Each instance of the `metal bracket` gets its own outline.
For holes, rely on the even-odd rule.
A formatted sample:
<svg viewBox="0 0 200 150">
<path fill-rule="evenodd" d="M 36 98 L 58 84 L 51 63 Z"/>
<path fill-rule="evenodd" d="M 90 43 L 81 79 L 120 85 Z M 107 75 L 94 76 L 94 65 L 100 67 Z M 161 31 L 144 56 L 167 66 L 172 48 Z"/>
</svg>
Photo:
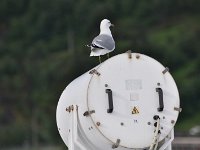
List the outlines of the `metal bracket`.
<svg viewBox="0 0 200 150">
<path fill-rule="evenodd" d="M 182 111 L 182 108 L 174 107 L 174 110 L 180 112 Z"/>
<path fill-rule="evenodd" d="M 118 147 L 120 143 L 120 139 L 117 139 L 116 143 L 112 145 L 113 150 L 114 149 Z"/>
<path fill-rule="evenodd" d="M 93 113 L 95 113 L 95 110 L 90 110 L 92 111 L 88 111 L 84 112 L 83 116 L 87 116 L 86 117 L 92 114 Z"/>
<path fill-rule="evenodd" d="M 128 58 L 131 59 L 132 57 L 132 51 L 130 50 L 127 51 L 128 55 Z"/>
<path fill-rule="evenodd" d="M 164 74 L 168 72 L 169 72 L 169 68 L 167 67 L 161 72 Z"/>
</svg>

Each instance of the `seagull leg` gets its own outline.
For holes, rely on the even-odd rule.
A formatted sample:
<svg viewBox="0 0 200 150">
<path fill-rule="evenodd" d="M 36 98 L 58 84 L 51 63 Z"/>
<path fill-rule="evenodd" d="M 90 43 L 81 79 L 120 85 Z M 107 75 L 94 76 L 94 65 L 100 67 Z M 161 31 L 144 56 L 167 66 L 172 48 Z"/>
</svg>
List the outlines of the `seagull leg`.
<svg viewBox="0 0 200 150">
<path fill-rule="evenodd" d="M 99 56 L 99 62 L 101 65 L 101 56 Z"/>
<path fill-rule="evenodd" d="M 109 53 L 107 53 L 107 57 L 109 60 Z"/>
</svg>

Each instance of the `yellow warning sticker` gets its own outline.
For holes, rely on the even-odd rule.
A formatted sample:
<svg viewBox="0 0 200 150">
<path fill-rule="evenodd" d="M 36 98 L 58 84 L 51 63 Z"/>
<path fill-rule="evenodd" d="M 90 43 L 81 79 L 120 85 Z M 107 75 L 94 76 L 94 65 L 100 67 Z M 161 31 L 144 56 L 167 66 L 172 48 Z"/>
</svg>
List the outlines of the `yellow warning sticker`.
<svg viewBox="0 0 200 150">
<path fill-rule="evenodd" d="M 137 107 L 135 105 L 132 111 L 132 114 L 139 114 L 139 111 Z"/>
</svg>

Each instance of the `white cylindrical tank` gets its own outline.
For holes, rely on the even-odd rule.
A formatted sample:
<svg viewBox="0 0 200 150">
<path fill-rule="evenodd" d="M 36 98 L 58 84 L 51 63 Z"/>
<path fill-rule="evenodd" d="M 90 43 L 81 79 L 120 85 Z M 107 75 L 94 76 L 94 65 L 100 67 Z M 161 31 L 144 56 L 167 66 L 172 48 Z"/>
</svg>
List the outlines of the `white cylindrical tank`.
<svg viewBox="0 0 200 150">
<path fill-rule="evenodd" d="M 178 91 L 175 83 L 167 68 L 164 67 L 154 59 L 142 54 L 132 53 L 125 53 L 113 57 L 100 64 L 100 65 L 87 72 L 70 83 L 63 92 L 59 100 L 57 108 L 57 124 L 59 132 L 63 140 L 70 150 L 111 150 L 115 148 L 119 150 L 140 149 L 148 149 L 162 147 L 162 145 L 172 130 L 177 120 L 180 109 L 180 103 Z"/>
</svg>

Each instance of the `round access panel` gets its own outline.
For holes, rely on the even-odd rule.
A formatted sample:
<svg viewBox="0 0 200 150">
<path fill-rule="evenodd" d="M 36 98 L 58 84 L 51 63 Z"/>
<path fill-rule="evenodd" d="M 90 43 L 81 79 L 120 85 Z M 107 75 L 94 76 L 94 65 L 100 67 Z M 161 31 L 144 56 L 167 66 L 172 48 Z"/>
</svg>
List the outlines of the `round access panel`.
<svg viewBox="0 0 200 150">
<path fill-rule="evenodd" d="M 122 54 L 111 58 L 100 65 L 97 70 L 101 75 L 93 75 L 88 86 L 87 99 L 88 110 L 90 111 L 94 110 L 96 113 L 91 114 L 91 118 L 96 127 L 102 135 L 108 140 L 113 143 L 120 140 L 119 146 L 130 148 L 144 148 L 149 147 L 153 139 L 155 127 L 154 126 L 155 121 L 153 118 L 154 115 L 159 115 L 161 119 L 161 133 L 159 141 L 163 140 L 173 128 L 178 116 L 178 112 L 174 108 L 179 108 L 179 94 L 175 83 L 169 72 L 162 72 L 166 69 L 161 64 L 152 58 L 141 54 L 136 54 L 132 53 L 132 58 L 128 58 L 128 54 Z M 159 95 L 157 88 L 162 89 L 163 93 L 163 97 L 164 107 L 163 111 L 158 111 L 158 108 L 160 108 Z M 112 108 L 112 102 L 113 104 L 113 111 Z"/>
</svg>

